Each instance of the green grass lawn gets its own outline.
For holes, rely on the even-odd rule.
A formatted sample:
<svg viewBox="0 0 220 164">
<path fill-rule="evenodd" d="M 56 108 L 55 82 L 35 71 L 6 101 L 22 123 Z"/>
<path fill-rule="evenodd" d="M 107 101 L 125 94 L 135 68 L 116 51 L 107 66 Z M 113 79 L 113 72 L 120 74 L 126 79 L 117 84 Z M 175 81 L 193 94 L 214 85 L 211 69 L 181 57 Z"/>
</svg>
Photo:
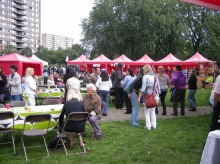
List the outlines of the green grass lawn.
<svg viewBox="0 0 220 164">
<path fill-rule="evenodd" d="M 145 121 L 143 120 L 139 120 L 142 126 L 137 128 L 131 127 L 128 121 L 114 122 L 101 122 L 100 125 L 106 136 L 104 139 L 99 141 L 91 139 L 91 132 L 87 130 L 87 136 L 83 138 L 87 145 L 87 151 L 89 148 L 89 153 L 85 155 L 75 155 L 66 157 L 64 152 L 61 147 L 55 152 L 50 152 L 50 158 L 38 159 L 47 153 L 43 148 L 28 149 L 27 152 L 29 159 L 36 159 L 27 163 L 38 164 L 49 164 L 47 163 L 56 164 L 70 164 L 75 163 L 96 164 L 107 163 L 111 164 L 118 163 L 135 163 L 144 164 L 148 163 L 153 164 L 163 164 L 161 163 L 170 164 L 190 164 L 199 163 L 201 158 L 201 154 L 196 154 L 195 151 L 202 148 L 207 136 L 211 115 L 202 115 L 204 116 L 190 117 L 184 117 L 168 119 L 158 119 L 157 125 L 157 129 L 149 131 L 143 128 Z M 18 156 L 9 155 L 0 158 L 0 163 L 5 164 L 20 164 L 25 163 L 24 155 L 22 151 Z M 41 138 L 34 138 L 36 137 L 27 139 L 25 144 L 30 145 L 41 143 Z M 4 154 L 6 152 L 12 151 L 10 145 L 1 145 L 0 150 L 0 154 Z M 15 137 L 16 148 L 18 149 L 20 140 L 20 132 L 17 130 Z M 70 154 L 81 150 L 78 144 L 74 144 L 74 149 L 68 149 Z M 47 138 L 47 143 L 56 135 L 56 131 L 50 131 Z"/>
</svg>

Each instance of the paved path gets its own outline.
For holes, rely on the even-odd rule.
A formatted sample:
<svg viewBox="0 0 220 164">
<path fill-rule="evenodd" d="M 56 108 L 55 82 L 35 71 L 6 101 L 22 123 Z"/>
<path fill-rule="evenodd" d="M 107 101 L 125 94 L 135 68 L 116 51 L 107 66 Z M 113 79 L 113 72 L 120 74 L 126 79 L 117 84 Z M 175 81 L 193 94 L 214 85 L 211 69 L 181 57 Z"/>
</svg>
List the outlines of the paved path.
<svg viewBox="0 0 220 164">
<path fill-rule="evenodd" d="M 110 107 L 108 115 L 106 117 L 104 116 L 99 120 L 105 122 L 114 121 L 119 121 L 130 120 L 130 114 L 125 114 L 123 113 L 127 110 L 123 110 L 111 108 Z M 213 110 L 211 106 L 203 106 L 201 107 L 197 107 L 197 111 L 193 112 L 189 111 L 186 107 L 185 112 L 185 116 L 194 116 L 208 114 L 212 113 Z M 158 112 L 157 118 L 168 119 L 166 118 L 171 118 L 175 117 L 169 114 L 173 111 L 171 107 L 167 107 L 167 115 L 165 116 L 161 115 L 162 111 L 162 107 L 159 107 L 158 110 L 159 114 Z M 144 108 L 142 107 L 140 107 L 138 115 L 139 119 L 145 119 L 144 114 Z M 180 108 L 178 108 L 178 112 L 180 112 Z M 184 117 L 179 115 L 178 117 Z"/>
</svg>

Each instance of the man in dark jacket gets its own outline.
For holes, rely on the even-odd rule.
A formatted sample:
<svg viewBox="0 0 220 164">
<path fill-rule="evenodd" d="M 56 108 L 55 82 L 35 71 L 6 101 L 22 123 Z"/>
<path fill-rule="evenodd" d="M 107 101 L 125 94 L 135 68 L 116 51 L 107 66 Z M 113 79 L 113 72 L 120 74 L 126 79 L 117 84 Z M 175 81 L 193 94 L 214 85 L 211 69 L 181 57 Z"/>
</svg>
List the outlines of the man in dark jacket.
<svg viewBox="0 0 220 164">
<path fill-rule="evenodd" d="M 185 113 L 185 109 L 184 111 L 185 105 L 185 101 L 186 85 L 186 79 L 182 71 L 181 70 L 181 66 L 179 65 L 176 66 L 176 71 L 173 76 L 171 83 L 172 88 L 174 89 L 173 100 L 173 113 L 171 115 L 177 116 L 178 115 L 177 106 L 179 101 L 181 104 L 181 113 L 179 114 L 184 115 Z"/>
</svg>

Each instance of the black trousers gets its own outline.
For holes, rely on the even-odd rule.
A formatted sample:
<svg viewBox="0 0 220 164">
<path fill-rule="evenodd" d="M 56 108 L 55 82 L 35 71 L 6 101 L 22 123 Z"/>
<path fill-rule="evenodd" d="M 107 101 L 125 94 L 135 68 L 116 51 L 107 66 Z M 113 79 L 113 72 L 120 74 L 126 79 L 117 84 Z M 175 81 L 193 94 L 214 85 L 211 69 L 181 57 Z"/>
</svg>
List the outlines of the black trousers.
<svg viewBox="0 0 220 164">
<path fill-rule="evenodd" d="M 218 104 L 214 107 L 213 108 L 213 112 L 210 126 L 210 130 L 208 131 L 212 131 L 220 129 L 220 122 L 217 121 L 220 120 L 220 102 L 218 102 Z"/>
<path fill-rule="evenodd" d="M 161 92 L 160 96 L 159 94 L 160 99 L 163 109 L 163 114 L 166 114 L 166 109 L 165 96 L 166 98 L 167 91 L 162 91 L 164 92 Z M 156 107 L 155 112 L 156 113 L 158 113 L 158 107 Z"/>
<path fill-rule="evenodd" d="M 126 109 L 126 113 L 130 113 L 128 114 L 132 113 L 132 106 L 130 98 L 129 99 L 128 94 L 125 90 L 124 94 L 125 100 Z"/>
<path fill-rule="evenodd" d="M 174 94 L 173 97 L 173 113 L 174 115 L 178 115 L 177 106 L 178 106 L 178 102 L 182 103 L 181 104 L 181 115 L 184 115 L 185 113 L 185 97 L 186 89 L 176 89 Z"/>
<path fill-rule="evenodd" d="M 116 88 L 117 92 L 115 104 L 116 109 L 120 109 L 123 108 L 124 98 L 124 89 L 122 88 Z"/>
</svg>

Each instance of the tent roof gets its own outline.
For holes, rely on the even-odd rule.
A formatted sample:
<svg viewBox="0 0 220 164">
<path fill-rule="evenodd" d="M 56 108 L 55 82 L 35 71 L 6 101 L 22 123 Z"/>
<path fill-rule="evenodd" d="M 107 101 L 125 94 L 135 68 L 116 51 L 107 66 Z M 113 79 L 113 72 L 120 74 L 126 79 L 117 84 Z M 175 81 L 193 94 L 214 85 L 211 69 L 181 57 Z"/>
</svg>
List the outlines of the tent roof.
<svg viewBox="0 0 220 164">
<path fill-rule="evenodd" d="M 0 57 L 0 61 L 4 61 L 8 62 L 13 61 L 19 61 L 23 63 L 33 63 L 37 64 L 41 63 L 41 62 L 34 60 L 22 55 L 20 55 L 16 53 L 11 53 L 13 54 L 8 54 Z"/>
<path fill-rule="evenodd" d="M 122 55 L 117 58 L 111 61 L 114 63 L 121 62 L 125 64 L 126 62 L 127 64 L 130 63 L 135 62 L 125 56 L 123 53 Z"/>
<path fill-rule="evenodd" d="M 82 64 L 92 61 L 88 59 L 87 59 L 83 53 L 82 55 L 77 58 L 77 59 L 66 62 L 69 64 L 67 65 L 73 65 Z"/>
<path fill-rule="evenodd" d="M 89 62 L 89 63 L 96 64 L 104 64 L 107 63 L 105 64 L 109 63 L 108 64 L 113 62 L 111 61 L 113 60 L 111 60 L 104 55 L 102 53 L 101 55 L 94 59 Z"/>
<path fill-rule="evenodd" d="M 138 60 L 135 61 L 134 64 L 152 64 L 156 62 L 150 58 L 146 53 L 143 57 Z"/>
<path fill-rule="evenodd" d="M 182 0 L 180 1 L 191 3 L 197 5 L 202 6 L 213 9 L 218 10 L 220 10 L 220 1 L 218 0 Z"/>
<path fill-rule="evenodd" d="M 197 52 L 192 56 L 192 57 L 187 60 L 183 61 L 183 62 L 188 64 L 191 63 L 191 64 L 194 63 L 212 63 L 210 62 L 214 63 L 214 61 L 209 60 L 205 58 Z"/>
<path fill-rule="evenodd" d="M 48 65 L 48 62 L 45 61 L 39 58 L 35 55 L 31 55 L 33 56 L 29 58 L 37 61 L 42 62 L 42 65 Z"/>
<path fill-rule="evenodd" d="M 154 63 L 157 64 L 165 64 L 163 65 L 170 64 L 176 64 L 182 62 L 182 61 L 173 56 L 170 52 L 167 56 L 160 60 Z"/>
</svg>

